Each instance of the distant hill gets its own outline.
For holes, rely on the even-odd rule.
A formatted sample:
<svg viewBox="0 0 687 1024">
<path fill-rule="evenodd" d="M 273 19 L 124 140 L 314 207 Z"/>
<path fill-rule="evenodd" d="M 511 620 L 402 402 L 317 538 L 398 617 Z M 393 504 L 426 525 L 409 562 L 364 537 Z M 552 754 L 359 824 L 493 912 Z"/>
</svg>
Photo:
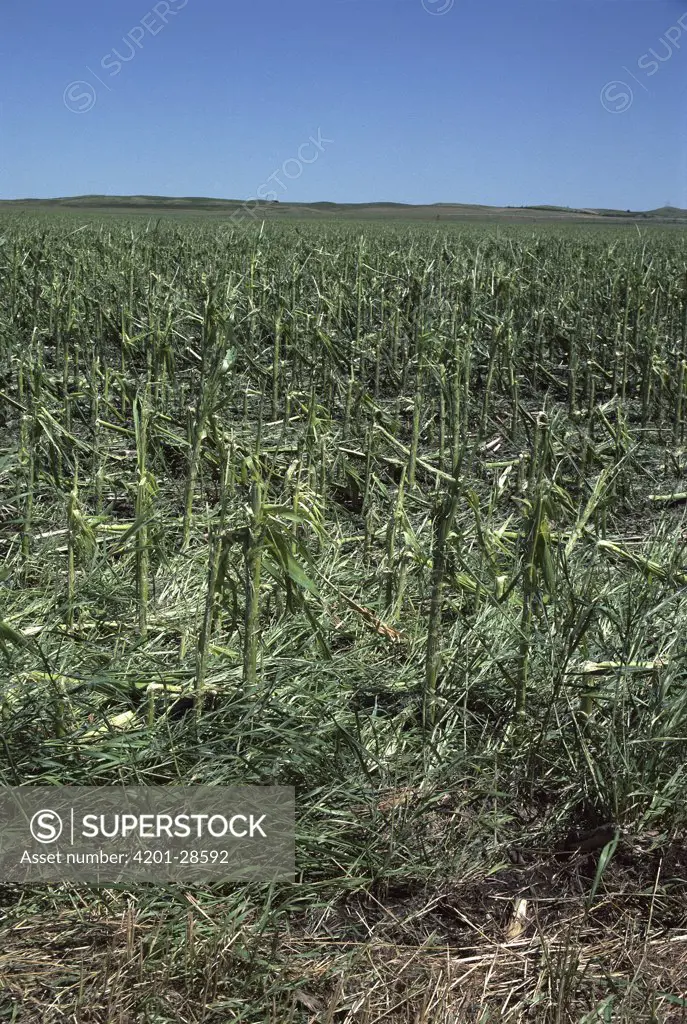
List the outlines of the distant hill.
<svg viewBox="0 0 687 1024">
<path fill-rule="evenodd" d="M 670 206 L 666 206 L 637 215 L 651 218 L 660 219 L 683 220 L 687 220 L 687 210 L 682 209 Z"/>
<path fill-rule="evenodd" d="M 230 216 L 242 210 L 260 219 L 288 218 L 339 217 L 343 219 L 386 219 L 438 221 L 489 220 L 511 222 L 567 221 L 581 223 L 623 222 L 687 225 L 687 210 L 667 206 L 647 211 L 569 208 L 551 205 L 509 206 L 489 206 L 477 204 L 443 203 L 420 205 L 378 201 L 365 203 L 339 203 L 320 201 L 311 204 L 197 197 L 86 195 L 48 199 L 34 199 L 0 200 L 0 211 L 74 210 L 157 214 L 192 213 Z"/>
</svg>

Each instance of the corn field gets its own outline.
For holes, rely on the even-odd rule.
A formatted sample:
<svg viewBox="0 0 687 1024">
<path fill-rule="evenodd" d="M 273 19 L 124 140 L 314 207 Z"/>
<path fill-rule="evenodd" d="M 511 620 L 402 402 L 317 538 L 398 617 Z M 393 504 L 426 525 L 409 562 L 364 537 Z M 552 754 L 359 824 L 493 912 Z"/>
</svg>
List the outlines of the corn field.
<svg viewBox="0 0 687 1024">
<path fill-rule="evenodd" d="M 292 887 L 79 895 L 0 888 L 0 933 L 10 954 L 0 953 L 0 1021 L 394 1021 L 682 1021 L 687 973 L 660 935 L 683 926 L 686 763 L 687 260 L 681 231 L 601 227 L 471 228 L 298 222 L 246 227 L 191 220 L 6 218 L 0 224 L 0 776 L 2 785 L 279 784 L 296 786 L 298 880 Z M 107 959 L 86 925 L 87 912 L 101 917 L 110 944 Z M 71 987 L 70 1017 L 53 1002 L 57 982 Z M 583 834 L 611 828 L 585 860 Z M 30 962 L 50 962 L 40 982 Z"/>
</svg>

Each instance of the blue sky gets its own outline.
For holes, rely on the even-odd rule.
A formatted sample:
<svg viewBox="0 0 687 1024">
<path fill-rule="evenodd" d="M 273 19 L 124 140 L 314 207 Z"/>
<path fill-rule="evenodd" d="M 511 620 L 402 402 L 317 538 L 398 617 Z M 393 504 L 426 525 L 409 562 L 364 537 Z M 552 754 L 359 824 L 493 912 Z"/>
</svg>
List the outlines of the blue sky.
<svg viewBox="0 0 687 1024">
<path fill-rule="evenodd" d="M 94 194 L 205 195 L 244 199 L 260 195 L 285 201 L 338 201 L 457 202 L 518 205 L 535 203 L 648 209 L 667 203 L 687 208 L 687 0 L 268 0 L 117 0 L 116 4 L 96 0 L 23 0 L 0 13 L 0 197 Z"/>
</svg>

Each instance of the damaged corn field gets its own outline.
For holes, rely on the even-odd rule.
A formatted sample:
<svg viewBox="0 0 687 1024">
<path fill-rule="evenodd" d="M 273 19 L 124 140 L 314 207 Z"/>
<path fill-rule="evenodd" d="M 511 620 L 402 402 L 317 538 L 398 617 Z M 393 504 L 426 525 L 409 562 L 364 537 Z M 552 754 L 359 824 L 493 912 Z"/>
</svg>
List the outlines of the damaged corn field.
<svg viewBox="0 0 687 1024">
<path fill-rule="evenodd" d="M 282 785 L 296 787 L 296 875 L 294 883 L 114 888 L 0 886 L 0 1019 L 19 1024 L 329 1022 L 336 1024 L 487 1022 L 674 1022 L 687 1017 L 687 678 L 684 649 L 687 620 L 687 264 L 683 232 L 615 227 L 449 228 L 327 221 L 235 225 L 219 221 L 25 217 L 0 223 L 0 783 L 12 785 Z"/>
</svg>

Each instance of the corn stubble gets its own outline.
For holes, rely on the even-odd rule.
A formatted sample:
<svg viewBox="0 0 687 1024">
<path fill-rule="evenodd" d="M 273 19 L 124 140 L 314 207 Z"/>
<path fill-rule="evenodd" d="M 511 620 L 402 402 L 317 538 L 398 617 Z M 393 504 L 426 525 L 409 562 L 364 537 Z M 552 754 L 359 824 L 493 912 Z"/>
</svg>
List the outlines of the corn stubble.
<svg viewBox="0 0 687 1024">
<path fill-rule="evenodd" d="M 0 488 L 2 568 L 0 587 L 0 779 L 12 783 L 250 782 L 296 784 L 302 819 L 298 887 L 181 898 L 183 929 L 147 895 L 136 896 L 156 923 L 152 933 L 129 922 L 126 943 L 141 954 L 121 961 L 111 985 L 94 962 L 74 986 L 74 1020 L 88 1002 L 93 1019 L 182 1019 L 167 997 L 173 988 L 188 1019 L 229 1020 L 239 992 L 258 1020 L 418 1020 L 673 1020 L 685 988 L 671 957 L 650 937 L 672 914 L 659 863 L 684 824 L 685 740 L 685 368 L 687 364 L 687 283 L 681 234 L 605 230 L 470 230 L 273 223 L 256 229 L 192 222 L 86 222 L 5 218 L 0 236 Z M 621 830 L 626 846 L 608 844 L 581 881 L 550 874 L 549 894 L 570 900 L 571 912 L 517 894 L 502 863 L 508 842 L 555 850 L 563 833 L 604 821 Z M 659 850 L 644 881 L 655 897 L 641 942 L 623 901 L 633 844 Z M 608 876 L 618 892 L 602 932 L 617 971 L 612 992 L 588 965 L 604 953 L 595 917 Z M 56 1009 L 16 967 L 17 1020 L 59 1020 Z M 458 917 L 460 936 L 434 908 L 447 879 L 476 886 Z M 504 924 L 477 883 L 494 875 L 512 912 Z M 72 920 L 69 897 L 50 896 L 57 919 Z M 395 908 L 384 925 L 374 907 L 387 898 Z M 114 993 L 100 1017 L 97 985 Z M 166 931 L 174 956 L 149 937 Z M 524 826 L 516 810 L 525 803 L 535 812 Z M 412 971 L 406 944 L 423 955 Z M 126 897 L 112 893 L 115 919 Z"/>
</svg>

